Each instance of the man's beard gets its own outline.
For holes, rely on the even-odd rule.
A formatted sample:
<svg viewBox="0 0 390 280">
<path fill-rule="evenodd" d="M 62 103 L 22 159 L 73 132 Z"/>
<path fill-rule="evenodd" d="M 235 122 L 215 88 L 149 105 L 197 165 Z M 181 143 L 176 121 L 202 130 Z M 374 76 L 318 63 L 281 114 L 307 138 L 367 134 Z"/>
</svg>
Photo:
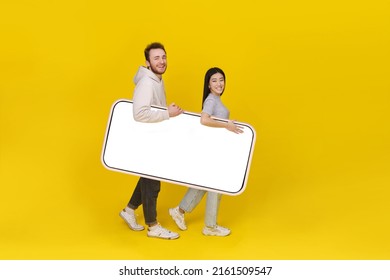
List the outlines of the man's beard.
<svg viewBox="0 0 390 280">
<path fill-rule="evenodd" d="M 151 71 L 155 74 L 161 75 L 164 74 L 167 68 L 166 65 L 163 71 L 162 72 L 158 69 L 155 67 L 151 65 L 150 68 Z"/>
</svg>

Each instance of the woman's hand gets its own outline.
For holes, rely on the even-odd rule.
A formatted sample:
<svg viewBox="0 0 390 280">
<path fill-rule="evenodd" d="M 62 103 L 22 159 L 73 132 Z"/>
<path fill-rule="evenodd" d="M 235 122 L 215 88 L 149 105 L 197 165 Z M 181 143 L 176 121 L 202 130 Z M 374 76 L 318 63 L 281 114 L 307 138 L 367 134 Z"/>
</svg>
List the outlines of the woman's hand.
<svg viewBox="0 0 390 280">
<path fill-rule="evenodd" d="M 243 129 L 242 127 L 235 124 L 234 121 L 229 120 L 227 124 L 226 130 L 227 128 L 228 130 L 233 132 L 237 134 L 242 133 L 243 133 Z"/>
</svg>

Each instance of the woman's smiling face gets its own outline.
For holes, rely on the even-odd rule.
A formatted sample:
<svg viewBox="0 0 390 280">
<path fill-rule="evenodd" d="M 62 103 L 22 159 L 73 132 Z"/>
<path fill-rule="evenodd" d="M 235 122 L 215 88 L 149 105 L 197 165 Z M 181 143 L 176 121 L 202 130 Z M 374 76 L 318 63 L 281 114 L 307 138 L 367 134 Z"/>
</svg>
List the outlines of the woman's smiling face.
<svg viewBox="0 0 390 280">
<path fill-rule="evenodd" d="M 209 82 L 209 87 L 210 91 L 212 94 L 220 96 L 223 93 L 225 85 L 225 81 L 224 77 L 221 73 L 217 73 L 213 75 L 212 75 Z"/>
</svg>

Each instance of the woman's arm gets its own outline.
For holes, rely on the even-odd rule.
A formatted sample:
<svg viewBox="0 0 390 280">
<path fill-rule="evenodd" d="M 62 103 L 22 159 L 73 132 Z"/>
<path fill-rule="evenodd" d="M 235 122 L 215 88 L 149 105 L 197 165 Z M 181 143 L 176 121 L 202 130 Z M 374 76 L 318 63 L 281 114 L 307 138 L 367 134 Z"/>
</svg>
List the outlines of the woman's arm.
<svg viewBox="0 0 390 280">
<path fill-rule="evenodd" d="M 241 133 L 243 132 L 242 127 L 239 126 L 234 123 L 233 121 L 229 120 L 227 121 L 229 122 L 224 122 L 218 121 L 212 118 L 209 114 L 202 112 L 201 114 L 201 118 L 200 120 L 201 124 L 206 126 L 220 128 L 226 128 L 226 129 L 235 133 Z"/>
</svg>

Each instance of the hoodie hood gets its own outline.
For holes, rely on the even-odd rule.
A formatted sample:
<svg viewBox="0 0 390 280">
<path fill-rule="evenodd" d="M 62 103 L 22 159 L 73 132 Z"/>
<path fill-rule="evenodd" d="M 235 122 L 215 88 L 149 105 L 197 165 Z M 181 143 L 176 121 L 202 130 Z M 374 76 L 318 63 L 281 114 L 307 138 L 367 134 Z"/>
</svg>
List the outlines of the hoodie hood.
<svg viewBox="0 0 390 280">
<path fill-rule="evenodd" d="M 148 77 L 153 80 L 159 83 L 162 81 L 150 70 L 144 66 L 140 66 L 133 80 L 136 85 L 137 85 L 140 80 L 146 77 Z"/>
</svg>

